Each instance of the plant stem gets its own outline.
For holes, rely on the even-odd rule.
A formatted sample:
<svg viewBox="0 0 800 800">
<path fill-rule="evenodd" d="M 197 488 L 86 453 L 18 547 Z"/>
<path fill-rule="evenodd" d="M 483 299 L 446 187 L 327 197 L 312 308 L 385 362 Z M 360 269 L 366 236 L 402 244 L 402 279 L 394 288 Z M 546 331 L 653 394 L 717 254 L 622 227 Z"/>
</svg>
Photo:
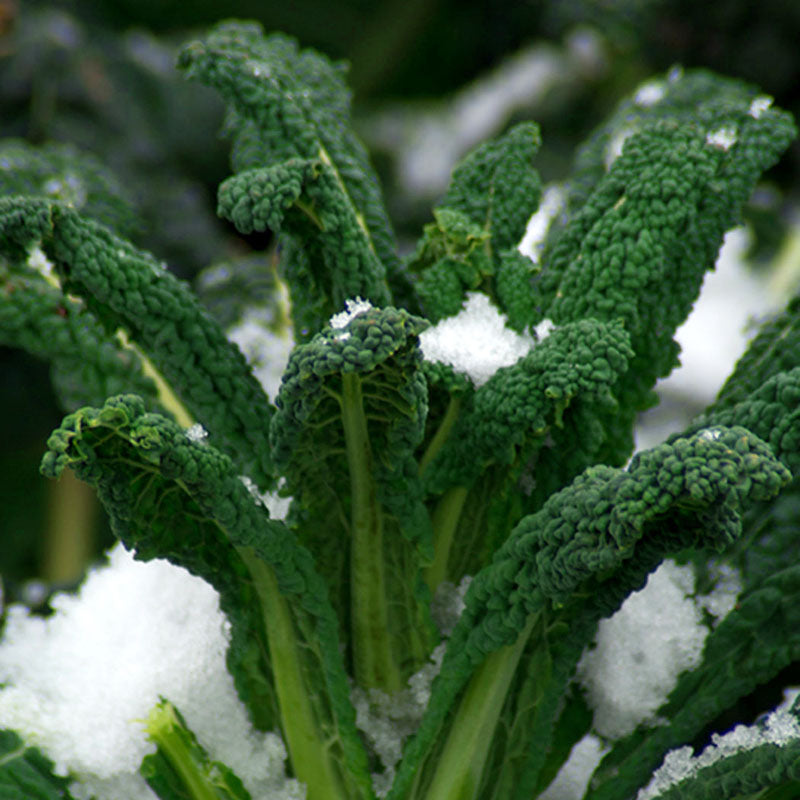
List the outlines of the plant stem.
<svg viewBox="0 0 800 800">
<path fill-rule="evenodd" d="M 151 711 L 147 720 L 147 730 L 150 738 L 159 748 L 179 777 L 183 787 L 191 800 L 219 800 L 220 796 L 210 783 L 202 765 L 197 760 L 197 752 L 193 752 L 191 744 L 175 712 L 174 708 L 169 702 L 161 701 Z"/>
<path fill-rule="evenodd" d="M 423 475 L 430 463 L 437 454 L 448 437 L 457 418 L 461 407 L 461 395 L 451 394 L 449 403 L 444 417 L 439 427 L 420 461 L 419 470 L 420 475 Z"/>
<path fill-rule="evenodd" d="M 401 675 L 392 653 L 388 632 L 389 620 L 383 553 L 383 513 L 378 501 L 372 466 L 372 457 L 363 405 L 361 379 L 357 374 L 347 373 L 343 375 L 342 416 L 349 468 L 351 492 L 351 541 L 350 554 L 351 626 L 355 680 L 363 688 L 379 688 L 387 692 L 394 692 L 402 687 Z"/>
<path fill-rule="evenodd" d="M 450 725 L 447 741 L 437 760 L 434 776 L 425 793 L 425 800 L 474 800 L 480 786 L 482 773 L 494 739 L 495 730 L 509 687 L 538 615 L 533 613 L 514 644 L 502 648 L 490 654 L 472 676 L 458 707 L 455 717 Z"/>
<path fill-rule="evenodd" d="M 120 327 L 116 330 L 116 335 L 123 347 L 133 350 L 138 356 L 141 362 L 142 372 L 153 380 L 156 385 L 159 401 L 165 409 L 172 413 L 176 421 L 184 428 L 190 427 L 196 422 L 161 373 L 154 365 L 150 359 L 136 343 L 131 340 L 126 330 Z"/>
<path fill-rule="evenodd" d="M 446 579 L 448 562 L 454 536 L 462 510 L 468 494 L 468 488 L 459 486 L 450 488 L 440 499 L 437 505 L 432 518 L 434 550 L 434 561 L 424 572 L 424 578 L 431 592 L 435 592 L 440 583 Z"/>
<path fill-rule="evenodd" d="M 41 575 L 49 582 L 57 585 L 68 585 L 77 582 L 90 562 L 98 513 L 100 509 L 95 493 L 89 485 L 77 479 L 71 469 L 65 469 L 58 481 L 50 483 L 48 490 L 48 519 L 45 535 L 45 544 Z"/>
<path fill-rule="evenodd" d="M 318 723 L 311 701 L 312 692 L 324 691 L 324 687 L 309 687 L 304 680 L 305 672 L 297 645 L 298 640 L 287 601 L 280 593 L 273 570 L 249 547 L 238 547 L 237 551 L 246 565 L 254 581 L 261 605 L 269 644 L 270 663 L 273 673 L 280 711 L 282 727 L 295 776 L 308 787 L 307 800 L 342 800 L 348 796 L 340 780 L 338 767 L 333 759 L 325 736 Z"/>
</svg>

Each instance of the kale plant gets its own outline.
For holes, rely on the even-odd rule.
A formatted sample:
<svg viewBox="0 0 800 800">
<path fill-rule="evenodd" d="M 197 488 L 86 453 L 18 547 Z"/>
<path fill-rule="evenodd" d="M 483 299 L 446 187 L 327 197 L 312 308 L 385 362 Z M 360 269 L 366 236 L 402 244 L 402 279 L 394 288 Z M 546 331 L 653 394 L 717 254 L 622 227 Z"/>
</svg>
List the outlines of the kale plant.
<svg viewBox="0 0 800 800">
<path fill-rule="evenodd" d="M 181 50 L 178 68 L 225 98 L 233 174 L 218 188 L 218 213 L 244 234 L 271 230 L 279 240 L 275 257 L 250 254 L 217 266 L 198 283 L 207 303 L 127 238 L 132 215 L 123 190 L 97 161 L 61 146 L 0 145 L 0 340 L 47 360 L 67 415 L 48 441 L 41 472 L 55 479 L 67 468 L 94 487 L 125 550 L 165 571 L 139 586 L 130 620 L 116 609 L 133 563 L 123 549 L 113 551 L 108 592 L 92 611 L 106 611 L 119 648 L 166 625 L 144 709 L 119 712 L 142 751 L 111 743 L 111 726 L 79 705 L 103 694 L 115 710 L 131 708 L 108 687 L 138 687 L 139 656 L 100 666 L 98 679 L 80 682 L 72 716 L 58 698 L 68 680 L 59 653 L 92 659 L 85 626 L 60 630 L 56 651 L 45 649 L 60 620 L 87 607 L 104 571 L 92 575 L 78 598 L 62 596 L 50 620 L 33 620 L 11 608 L 0 655 L 0 793 L 5 798 L 264 798 L 442 800 L 689 798 L 784 798 L 800 796 L 800 709 L 789 699 L 764 720 L 720 738 L 696 757 L 691 749 L 716 719 L 799 658 L 800 424 L 800 306 L 796 300 L 763 327 L 712 405 L 685 430 L 632 458 L 634 422 L 655 401 L 654 384 L 679 364 L 674 333 L 689 313 L 728 229 L 737 224 L 756 183 L 796 135 L 792 119 L 749 86 L 701 71 L 674 71 L 625 101 L 579 152 L 558 214 L 537 247 L 519 249 L 530 220 L 542 221 L 542 185 L 533 164 L 540 135 L 534 122 L 521 122 L 464 158 L 411 254 L 401 258 L 374 173 L 352 128 L 343 68 L 253 24 L 226 23 Z M 660 574 L 678 599 L 645 619 L 654 628 L 692 608 L 693 620 L 676 637 L 685 650 L 655 689 L 655 701 L 616 716 L 592 661 L 599 628 Z M 195 618 L 216 620 L 217 633 L 186 658 L 178 640 Z M 203 590 L 177 601 L 166 596 L 172 565 L 202 579 Z M 667 657 L 643 644 L 615 668 L 629 678 Z M 258 333 L 255 369 L 232 339 L 231 327 Z M 595 752 L 583 782 L 567 787 L 577 753 Z M 291 350 L 277 393 L 269 377 Z M 158 677 L 172 669 L 184 683 L 173 691 Z M 225 675 L 208 678 L 215 653 Z M 714 610 L 727 580 L 730 604 Z M 111 765 L 90 766 L 101 749 Z"/>
</svg>

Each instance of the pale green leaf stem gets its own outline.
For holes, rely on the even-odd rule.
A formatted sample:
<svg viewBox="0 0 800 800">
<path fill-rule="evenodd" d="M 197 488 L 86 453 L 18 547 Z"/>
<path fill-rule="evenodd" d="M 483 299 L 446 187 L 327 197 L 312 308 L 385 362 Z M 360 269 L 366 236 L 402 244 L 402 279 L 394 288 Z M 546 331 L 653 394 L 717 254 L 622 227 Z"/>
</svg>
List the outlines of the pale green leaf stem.
<svg viewBox="0 0 800 800">
<path fill-rule="evenodd" d="M 353 372 L 342 375 L 343 393 L 341 401 L 342 415 L 351 485 L 351 546 L 350 573 L 352 590 L 351 613 L 355 677 L 359 686 L 394 691 L 402 687 L 401 675 L 392 655 L 388 631 L 387 595 L 383 558 L 383 514 L 378 500 L 372 466 L 372 457 L 363 405 L 361 377 Z"/>
<path fill-rule="evenodd" d="M 449 734 L 437 762 L 433 778 L 422 797 L 426 800 L 474 800 L 481 783 L 481 775 L 492 745 L 496 728 L 504 702 L 519 661 L 539 616 L 533 613 L 515 642 L 490 654 L 473 674 L 459 703 L 453 723 L 449 727 Z"/>
<path fill-rule="evenodd" d="M 281 723 L 295 774 L 308 788 L 307 800 L 341 800 L 348 796 L 340 778 L 340 768 L 336 763 L 325 735 L 318 722 L 304 677 L 303 657 L 298 649 L 299 639 L 295 631 L 287 600 L 280 592 L 273 570 L 250 547 L 238 547 L 237 551 L 249 570 L 261 604 L 270 651 L 271 662 L 280 709 Z"/>
<path fill-rule="evenodd" d="M 469 490 L 461 485 L 448 489 L 440 499 L 434 511 L 432 520 L 434 535 L 434 562 L 424 571 L 424 578 L 431 591 L 435 591 L 439 584 L 446 579 L 448 562 L 455 533 L 463 507 L 468 495 Z"/>
</svg>

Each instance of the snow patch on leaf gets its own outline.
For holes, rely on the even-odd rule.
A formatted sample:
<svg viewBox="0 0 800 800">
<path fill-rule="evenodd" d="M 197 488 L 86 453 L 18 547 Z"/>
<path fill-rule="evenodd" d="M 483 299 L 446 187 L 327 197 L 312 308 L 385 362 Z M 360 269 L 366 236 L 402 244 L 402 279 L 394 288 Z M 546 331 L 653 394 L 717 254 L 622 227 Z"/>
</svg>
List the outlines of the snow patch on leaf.
<svg viewBox="0 0 800 800">
<path fill-rule="evenodd" d="M 498 311 L 487 296 L 479 292 L 469 292 L 460 312 L 455 316 L 447 318 L 420 334 L 420 344 L 425 360 L 447 363 L 456 370 L 467 374 L 476 387 L 488 381 L 499 368 L 511 365 L 526 354 L 535 343 L 532 337 L 516 333 L 507 324 L 507 318 Z"/>
</svg>

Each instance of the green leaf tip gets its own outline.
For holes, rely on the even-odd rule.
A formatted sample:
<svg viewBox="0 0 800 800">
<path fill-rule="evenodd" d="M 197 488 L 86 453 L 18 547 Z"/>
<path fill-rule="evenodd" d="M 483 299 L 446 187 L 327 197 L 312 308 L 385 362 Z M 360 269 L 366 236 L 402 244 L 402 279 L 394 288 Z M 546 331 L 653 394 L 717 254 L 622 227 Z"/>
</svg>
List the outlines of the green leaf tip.
<svg viewBox="0 0 800 800">
<path fill-rule="evenodd" d="M 229 767 L 217 761 L 212 761 L 200 745 L 176 707 L 163 698 L 149 713 L 145 727 L 148 737 L 157 745 L 157 753 L 145 757 L 139 771 L 161 800 L 176 800 L 183 797 L 192 800 L 251 800 L 251 796 L 240 780 Z"/>
</svg>

